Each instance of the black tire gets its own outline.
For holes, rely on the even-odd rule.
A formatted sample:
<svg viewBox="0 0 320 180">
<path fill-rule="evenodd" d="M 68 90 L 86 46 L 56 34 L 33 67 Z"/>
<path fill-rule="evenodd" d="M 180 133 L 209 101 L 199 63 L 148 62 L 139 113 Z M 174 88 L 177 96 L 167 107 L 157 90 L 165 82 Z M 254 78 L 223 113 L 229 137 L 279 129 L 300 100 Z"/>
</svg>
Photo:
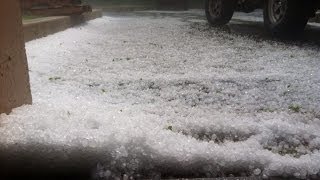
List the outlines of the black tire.
<svg viewBox="0 0 320 180">
<path fill-rule="evenodd" d="M 304 30 L 309 18 L 308 14 L 310 9 L 310 3 L 306 3 L 309 1 L 301 0 L 264 0 L 264 22 L 265 26 L 269 32 L 273 35 L 277 37 L 284 38 L 291 38 L 302 34 Z"/>
<path fill-rule="evenodd" d="M 212 26 L 219 26 L 227 24 L 231 19 L 233 15 L 237 4 L 237 0 L 206 0 L 205 3 L 205 11 L 207 19 Z"/>
</svg>

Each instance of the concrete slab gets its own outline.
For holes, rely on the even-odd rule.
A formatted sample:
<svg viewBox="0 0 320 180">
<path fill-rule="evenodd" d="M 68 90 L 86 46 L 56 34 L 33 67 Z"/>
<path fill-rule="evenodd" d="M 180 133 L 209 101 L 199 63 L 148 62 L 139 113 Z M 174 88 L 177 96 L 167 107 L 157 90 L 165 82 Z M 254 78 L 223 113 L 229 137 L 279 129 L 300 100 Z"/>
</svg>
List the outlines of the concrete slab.
<svg viewBox="0 0 320 180">
<path fill-rule="evenodd" d="M 47 17 L 34 19 L 30 20 L 26 20 L 23 22 L 25 43 L 26 42 L 27 42 L 35 39 L 44 37 L 58 32 L 80 24 L 90 20 L 102 17 L 102 10 L 100 10 L 96 9 L 91 12 L 82 14 L 83 15 L 67 16 Z"/>
</svg>

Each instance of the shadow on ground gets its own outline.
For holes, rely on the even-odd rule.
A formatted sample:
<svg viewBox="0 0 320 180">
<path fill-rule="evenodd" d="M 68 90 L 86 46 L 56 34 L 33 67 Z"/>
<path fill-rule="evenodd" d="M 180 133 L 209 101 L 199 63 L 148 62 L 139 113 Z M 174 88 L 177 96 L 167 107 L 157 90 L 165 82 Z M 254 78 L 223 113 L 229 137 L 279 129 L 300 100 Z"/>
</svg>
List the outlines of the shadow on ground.
<svg viewBox="0 0 320 180">
<path fill-rule="evenodd" d="M 252 14 L 241 14 L 241 18 L 237 18 L 237 13 L 228 25 L 216 29 L 222 30 L 232 34 L 239 35 L 254 39 L 260 41 L 267 40 L 271 40 L 276 42 L 280 42 L 291 45 L 302 45 L 307 44 L 320 46 L 320 23 L 309 23 L 303 35 L 299 37 L 295 37 L 290 40 L 282 40 L 274 37 L 267 32 L 262 21 L 262 13 L 258 11 Z M 103 14 L 107 16 L 118 17 L 140 17 L 163 18 L 171 17 L 174 18 L 180 18 L 182 21 L 192 23 L 198 22 L 197 23 L 207 27 L 207 30 L 209 26 L 206 20 L 203 10 L 192 10 L 190 11 L 145 11 L 123 12 L 106 12 Z M 260 18 L 261 20 L 249 20 L 252 19 Z M 258 14 L 258 17 L 255 15 Z"/>
<path fill-rule="evenodd" d="M 77 179 L 81 180 L 90 179 L 92 176 L 92 171 L 99 160 L 97 155 L 91 156 L 95 150 L 86 148 L 71 148 L 47 145 L 36 143 L 31 143 L 27 144 L 16 144 L 0 148 L 0 174 L 5 179 L 23 179 L 27 178 L 34 179 Z"/>
<path fill-rule="evenodd" d="M 295 37 L 291 40 L 282 40 L 272 37 L 272 35 L 268 33 L 264 27 L 264 26 L 263 22 L 256 22 L 233 19 L 231 23 L 227 26 L 232 33 L 241 35 L 246 36 L 250 36 L 256 38 L 260 38 L 263 40 L 272 40 L 287 43 L 306 43 L 311 44 L 320 45 L 320 25 L 318 26 L 314 24 L 308 24 L 303 35 L 299 37 Z"/>
</svg>

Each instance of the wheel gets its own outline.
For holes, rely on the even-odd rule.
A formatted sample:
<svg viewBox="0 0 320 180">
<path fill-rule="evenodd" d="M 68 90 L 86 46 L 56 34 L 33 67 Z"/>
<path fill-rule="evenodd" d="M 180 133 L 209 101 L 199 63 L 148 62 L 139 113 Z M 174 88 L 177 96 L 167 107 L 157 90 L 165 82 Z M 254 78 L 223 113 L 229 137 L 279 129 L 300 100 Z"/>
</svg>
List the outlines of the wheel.
<svg viewBox="0 0 320 180">
<path fill-rule="evenodd" d="M 205 10 L 206 16 L 210 24 L 214 26 L 219 26 L 227 24 L 231 19 L 235 10 L 237 4 L 237 0 L 206 0 L 205 3 Z"/>
<path fill-rule="evenodd" d="M 264 0 L 264 23 L 267 30 L 275 36 L 280 37 L 293 37 L 302 34 L 304 30 L 309 18 L 308 14 L 310 9 L 310 3 L 306 3 L 309 1 L 299 0 Z"/>
</svg>

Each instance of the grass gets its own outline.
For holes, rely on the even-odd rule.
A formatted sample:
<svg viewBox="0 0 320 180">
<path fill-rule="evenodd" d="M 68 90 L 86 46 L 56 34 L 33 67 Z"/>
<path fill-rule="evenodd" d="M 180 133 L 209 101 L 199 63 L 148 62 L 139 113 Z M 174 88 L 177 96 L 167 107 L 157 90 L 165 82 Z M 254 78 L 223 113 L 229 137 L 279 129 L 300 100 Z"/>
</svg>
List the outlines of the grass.
<svg viewBox="0 0 320 180">
<path fill-rule="evenodd" d="M 167 130 L 173 131 L 173 126 L 169 125 L 170 126 L 166 127 L 166 131 Z"/>
<path fill-rule="evenodd" d="M 301 110 L 301 106 L 300 105 L 292 104 L 294 105 L 290 105 L 289 108 L 290 110 L 296 113 L 299 113 Z"/>
<path fill-rule="evenodd" d="M 50 77 L 49 79 L 50 81 L 54 81 L 61 80 L 63 78 L 59 77 Z"/>
<path fill-rule="evenodd" d="M 265 108 L 261 108 L 257 111 L 262 112 L 267 112 L 271 113 L 276 111 L 277 110 L 267 107 L 263 107 Z"/>
</svg>

